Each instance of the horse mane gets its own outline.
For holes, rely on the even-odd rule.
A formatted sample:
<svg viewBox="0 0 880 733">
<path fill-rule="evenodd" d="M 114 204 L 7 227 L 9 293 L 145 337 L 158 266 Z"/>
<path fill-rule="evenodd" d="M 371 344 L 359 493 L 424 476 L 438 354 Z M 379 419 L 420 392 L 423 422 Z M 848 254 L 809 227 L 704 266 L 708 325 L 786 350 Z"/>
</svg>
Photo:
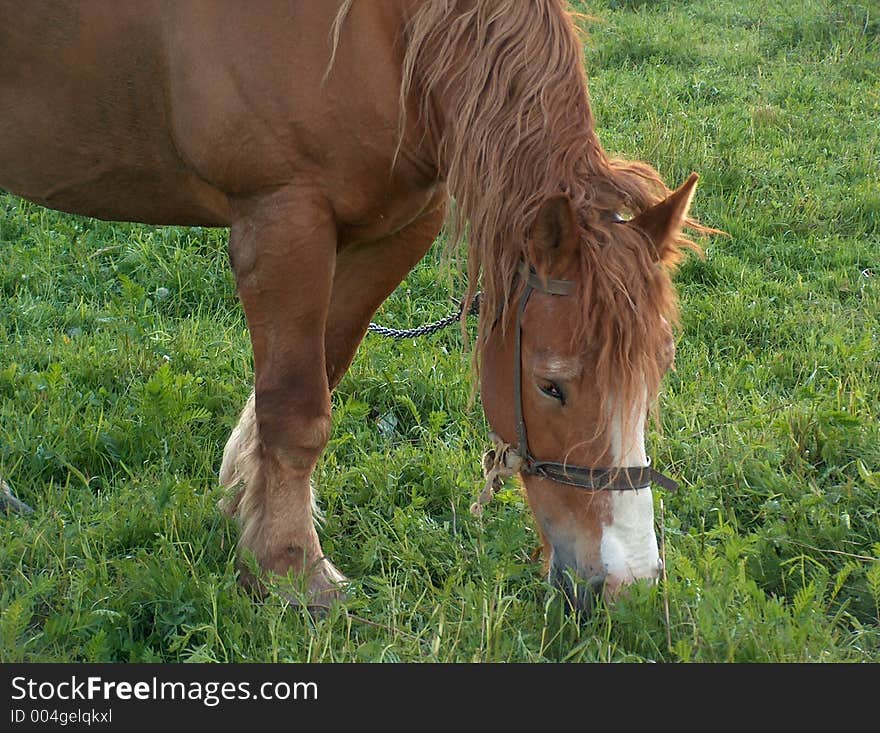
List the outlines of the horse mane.
<svg viewBox="0 0 880 733">
<path fill-rule="evenodd" d="M 628 404 L 646 387 L 652 404 L 662 375 L 657 362 L 664 331 L 660 321 L 678 324 L 677 302 L 669 273 L 687 248 L 700 249 L 682 234 L 667 249 L 661 269 L 650 259 L 648 243 L 634 228 L 612 223 L 614 212 L 636 216 L 671 193 L 651 165 L 611 158 L 596 137 L 583 61 L 583 47 L 573 14 L 562 0 L 419 0 L 406 22 L 400 130 L 410 94 L 421 100 L 421 122 L 430 139 L 437 141 L 439 168 L 450 195 L 447 251 L 453 253 L 467 240 L 467 305 L 481 289 L 481 317 L 476 346 L 483 345 L 499 312 L 503 324 L 521 286 L 517 273 L 521 261 L 526 258 L 530 229 L 543 202 L 563 192 L 571 198 L 581 231 L 580 315 L 572 338 L 582 344 L 601 344 L 596 374 L 600 393 Z M 353 0 L 346 0 L 339 14 L 343 19 Z M 693 220 L 687 221 L 694 229 L 707 231 Z"/>
</svg>

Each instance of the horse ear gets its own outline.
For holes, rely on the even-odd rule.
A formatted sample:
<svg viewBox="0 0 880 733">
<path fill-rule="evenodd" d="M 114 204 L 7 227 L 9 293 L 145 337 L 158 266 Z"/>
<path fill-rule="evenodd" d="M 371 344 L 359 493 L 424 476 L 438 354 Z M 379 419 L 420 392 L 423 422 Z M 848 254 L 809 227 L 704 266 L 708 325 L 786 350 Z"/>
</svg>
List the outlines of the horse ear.
<svg viewBox="0 0 880 733">
<path fill-rule="evenodd" d="M 541 206 L 532 225 L 528 245 L 528 253 L 531 264 L 542 277 L 560 276 L 566 272 L 578 250 L 578 228 L 575 212 L 570 198 L 565 195 L 558 195 L 547 199 Z"/>
<path fill-rule="evenodd" d="M 684 184 L 662 201 L 641 213 L 630 221 L 629 225 L 637 228 L 647 235 L 654 248 L 655 260 L 662 261 L 677 237 L 686 220 L 699 176 L 693 172 Z"/>
</svg>

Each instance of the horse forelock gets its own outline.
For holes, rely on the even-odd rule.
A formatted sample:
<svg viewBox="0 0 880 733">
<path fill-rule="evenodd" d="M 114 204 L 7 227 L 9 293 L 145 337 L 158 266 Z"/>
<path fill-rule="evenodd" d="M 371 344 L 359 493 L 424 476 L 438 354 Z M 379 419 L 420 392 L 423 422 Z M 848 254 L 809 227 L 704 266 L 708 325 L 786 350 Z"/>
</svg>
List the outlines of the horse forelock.
<svg viewBox="0 0 880 733">
<path fill-rule="evenodd" d="M 617 420 L 625 440 L 634 434 L 634 421 L 643 419 L 646 411 L 657 407 L 656 399 L 665 369 L 663 356 L 666 351 L 669 328 L 678 326 L 678 301 L 668 268 L 653 261 L 650 249 L 637 231 L 625 225 L 597 224 L 587 235 L 581 252 L 580 273 L 580 302 L 573 315 L 572 338 L 575 344 L 594 351 L 593 381 L 598 397 L 599 407 L 595 435 L 607 443 L 611 424 Z M 633 409 L 642 405 L 641 411 Z"/>
</svg>

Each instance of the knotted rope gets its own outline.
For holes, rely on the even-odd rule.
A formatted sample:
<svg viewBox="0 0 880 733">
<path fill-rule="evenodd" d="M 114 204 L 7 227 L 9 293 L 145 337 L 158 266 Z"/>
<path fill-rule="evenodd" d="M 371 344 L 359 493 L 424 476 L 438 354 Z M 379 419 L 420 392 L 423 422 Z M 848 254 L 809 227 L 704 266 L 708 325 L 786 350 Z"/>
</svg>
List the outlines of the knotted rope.
<svg viewBox="0 0 880 733">
<path fill-rule="evenodd" d="M 502 488 L 504 479 L 508 478 L 517 474 L 522 466 L 523 459 L 514 447 L 504 441 L 492 431 L 489 436 L 495 445 L 483 454 L 482 463 L 485 482 L 482 490 L 477 498 L 476 502 L 471 505 L 470 510 L 473 515 L 477 517 L 481 516 L 485 505 L 491 502 L 495 494 Z"/>
</svg>

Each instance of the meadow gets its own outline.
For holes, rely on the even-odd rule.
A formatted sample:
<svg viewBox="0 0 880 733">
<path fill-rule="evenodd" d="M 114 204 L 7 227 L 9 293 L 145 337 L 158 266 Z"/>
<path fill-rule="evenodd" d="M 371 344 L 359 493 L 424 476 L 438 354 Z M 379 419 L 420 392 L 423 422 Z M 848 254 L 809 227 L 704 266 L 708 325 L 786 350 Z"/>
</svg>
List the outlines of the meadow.
<svg viewBox="0 0 880 733">
<path fill-rule="evenodd" d="M 36 513 L 0 518 L 0 661 L 161 661 L 880 662 L 880 3 L 818 0 L 605 0 L 572 5 L 586 14 L 585 60 L 599 136 L 609 152 L 650 162 L 675 186 L 694 170 L 702 174 L 692 213 L 728 234 L 705 240 L 705 258 L 689 257 L 676 277 L 682 309 L 675 370 L 667 375 L 647 448 L 658 468 L 682 484 L 677 494 L 654 490 L 667 573 L 658 586 L 637 586 L 620 601 L 579 622 L 569 616 L 532 555 L 539 544 L 524 497 L 511 482 L 478 520 L 467 511 L 480 487 L 480 455 L 487 446 L 487 428 L 478 400 L 471 403 L 470 358 L 455 327 L 420 341 L 389 341 L 369 334 L 334 398 L 334 432 L 315 477 L 326 518 L 321 533 L 324 550 L 353 581 L 349 601 L 318 619 L 272 595 L 259 604 L 237 585 L 235 524 L 217 513 L 222 447 L 250 390 L 253 375 L 248 335 L 227 262 L 225 230 L 150 227 L 58 214 L 0 192 L 0 474 Z M 438 245 L 387 301 L 375 320 L 403 328 L 446 315 L 461 289 L 461 276 L 443 270 Z"/>
</svg>

